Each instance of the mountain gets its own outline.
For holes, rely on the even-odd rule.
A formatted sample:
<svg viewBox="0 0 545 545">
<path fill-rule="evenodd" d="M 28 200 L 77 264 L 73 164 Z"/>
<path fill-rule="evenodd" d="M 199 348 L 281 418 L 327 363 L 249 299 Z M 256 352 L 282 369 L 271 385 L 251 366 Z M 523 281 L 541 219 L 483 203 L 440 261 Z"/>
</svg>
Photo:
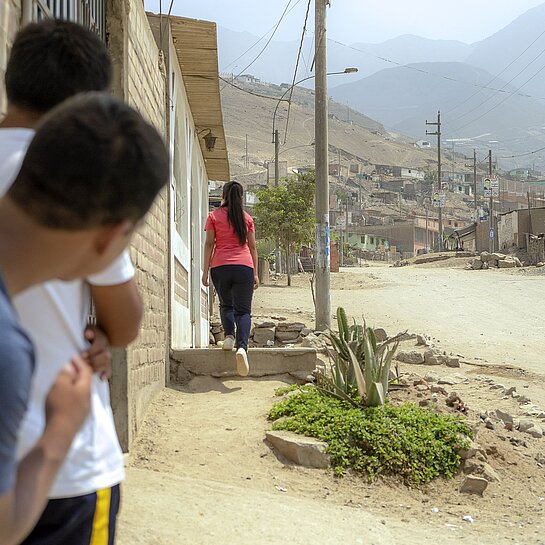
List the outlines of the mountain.
<svg viewBox="0 0 545 545">
<path fill-rule="evenodd" d="M 491 89 L 481 89 L 477 86 L 486 86 L 493 76 L 484 70 L 464 63 L 420 63 L 381 71 L 366 78 L 330 89 L 331 96 L 337 101 L 346 103 L 382 123 L 388 128 L 416 136 L 424 137 L 426 128 L 425 120 L 435 121 L 437 110 L 441 109 L 443 113 L 443 123 L 442 132 L 445 138 L 468 138 L 483 135 L 483 138 L 475 140 L 470 146 L 487 148 L 489 141 L 501 141 L 506 153 L 524 151 L 533 145 L 543 144 L 545 140 L 536 129 L 536 124 L 545 119 L 545 108 L 539 101 L 516 95 L 506 100 L 508 93 L 499 93 Z M 500 88 L 507 84 L 501 80 L 495 80 L 494 87 Z M 513 86 L 506 86 L 505 91 L 514 91 Z"/>
<path fill-rule="evenodd" d="M 432 61 L 462 61 L 472 53 L 472 46 L 457 41 L 428 39 L 412 35 L 403 35 L 378 44 L 366 43 L 356 43 L 347 47 L 333 40 L 328 42 L 328 71 L 339 71 L 350 66 L 358 67 L 360 75 L 367 76 L 386 68 L 391 67 L 392 63 L 382 59 L 389 59 L 402 64 Z M 265 81 L 279 84 L 292 80 L 298 47 L 298 41 L 281 42 L 273 40 L 250 68 L 244 69 L 258 54 L 265 44 L 266 40 L 260 42 L 240 59 L 233 62 L 260 38 L 246 32 L 236 32 L 219 26 L 218 33 L 220 71 L 238 74 L 242 72 L 249 73 Z M 302 78 L 309 74 L 313 55 L 312 45 L 309 38 L 304 44 L 303 55 L 298 74 Z"/>
<path fill-rule="evenodd" d="M 483 68 L 495 75 L 500 74 L 501 79 L 508 81 L 515 78 L 512 82 L 514 87 L 519 87 L 535 75 L 537 75 L 522 88 L 523 92 L 545 98 L 545 70 L 537 74 L 537 72 L 545 67 L 545 3 L 526 12 L 504 28 L 488 38 L 474 45 L 472 52 L 466 59 L 467 63 Z"/>
</svg>

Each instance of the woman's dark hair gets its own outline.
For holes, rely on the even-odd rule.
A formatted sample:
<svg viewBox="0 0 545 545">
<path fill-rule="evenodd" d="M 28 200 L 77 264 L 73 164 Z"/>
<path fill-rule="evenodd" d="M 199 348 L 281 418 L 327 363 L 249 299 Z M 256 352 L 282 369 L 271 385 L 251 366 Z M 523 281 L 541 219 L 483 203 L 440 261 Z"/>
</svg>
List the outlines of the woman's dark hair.
<svg viewBox="0 0 545 545">
<path fill-rule="evenodd" d="M 247 240 L 247 226 L 243 209 L 243 188 L 241 184 L 235 181 L 232 181 L 225 184 L 223 188 L 223 204 L 222 206 L 227 208 L 229 222 L 238 237 L 241 245 L 245 244 Z"/>
</svg>

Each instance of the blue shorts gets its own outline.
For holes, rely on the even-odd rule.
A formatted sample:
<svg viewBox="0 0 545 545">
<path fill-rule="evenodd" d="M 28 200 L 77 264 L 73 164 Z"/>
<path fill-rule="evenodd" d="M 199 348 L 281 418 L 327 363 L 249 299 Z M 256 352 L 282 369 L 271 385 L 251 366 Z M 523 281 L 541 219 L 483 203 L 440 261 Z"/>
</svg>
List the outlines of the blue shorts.
<svg viewBox="0 0 545 545">
<path fill-rule="evenodd" d="M 76 497 L 50 500 L 37 524 L 28 537 L 20 545 L 114 545 L 115 537 L 116 521 L 120 503 L 120 485 L 109 488 L 103 489 L 91 494 Z"/>
</svg>

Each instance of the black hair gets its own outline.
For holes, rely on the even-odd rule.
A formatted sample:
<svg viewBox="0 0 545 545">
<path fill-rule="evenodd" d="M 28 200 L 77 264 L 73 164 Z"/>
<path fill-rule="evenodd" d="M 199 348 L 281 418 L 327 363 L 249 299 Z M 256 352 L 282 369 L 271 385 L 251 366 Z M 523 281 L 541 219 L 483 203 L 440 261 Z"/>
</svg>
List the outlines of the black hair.
<svg viewBox="0 0 545 545">
<path fill-rule="evenodd" d="M 132 108 L 107 93 L 86 93 L 69 99 L 46 115 L 41 122 L 24 158 L 20 172 L 8 193 L 9 197 L 39 224 L 51 228 L 71 230 L 88 229 L 105 225 L 114 225 L 126 220 L 136 223 L 146 214 L 158 193 L 168 180 L 169 174 L 168 152 L 159 133 Z"/>
<path fill-rule="evenodd" d="M 72 22 L 48 19 L 40 22 L 27 25 L 20 30 L 16 36 L 11 51 L 5 74 L 6 91 L 8 102 L 21 108 L 43 113 L 70 97 L 80 92 L 108 90 L 112 77 L 112 62 L 106 46 L 91 30 Z"/>
<path fill-rule="evenodd" d="M 241 184 L 235 181 L 232 181 L 225 184 L 223 188 L 223 204 L 222 206 L 227 208 L 229 222 L 238 237 L 240 244 L 243 245 L 247 242 L 247 233 L 248 231 L 243 208 L 243 188 Z"/>
</svg>

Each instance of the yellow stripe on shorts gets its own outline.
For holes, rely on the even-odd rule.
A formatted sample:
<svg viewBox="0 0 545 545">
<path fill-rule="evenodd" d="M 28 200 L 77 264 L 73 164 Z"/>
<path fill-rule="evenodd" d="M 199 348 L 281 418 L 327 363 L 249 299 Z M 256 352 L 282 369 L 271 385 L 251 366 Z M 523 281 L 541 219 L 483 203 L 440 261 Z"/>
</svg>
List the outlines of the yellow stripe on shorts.
<svg viewBox="0 0 545 545">
<path fill-rule="evenodd" d="M 109 535 L 109 519 L 111 495 L 111 487 L 97 491 L 97 499 L 93 523 L 90 545 L 108 545 Z"/>
</svg>

